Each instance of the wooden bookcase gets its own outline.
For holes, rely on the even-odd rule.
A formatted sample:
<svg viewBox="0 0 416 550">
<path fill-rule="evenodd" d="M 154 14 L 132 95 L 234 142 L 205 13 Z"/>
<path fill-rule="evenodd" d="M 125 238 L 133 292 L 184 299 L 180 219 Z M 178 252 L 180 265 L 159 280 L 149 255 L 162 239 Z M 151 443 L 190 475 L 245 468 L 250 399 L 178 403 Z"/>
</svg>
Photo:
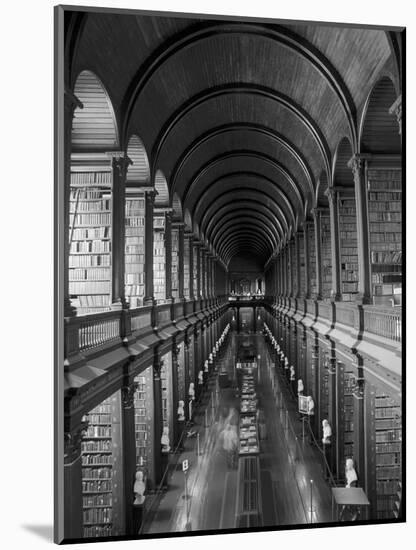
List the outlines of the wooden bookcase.
<svg viewBox="0 0 416 550">
<path fill-rule="evenodd" d="M 161 369 L 162 402 L 162 412 L 163 426 L 168 426 L 171 444 L 173 444 L 173 402 L 172 395 L 173 397 L 172 386 L 172 356 L 171 351 L 162 356 L 163 365 Z"/>
<path fill-rule="evenodd" d="M 353 196 L 344 197 L 340 195 L 339 200 L 339 230 L 340 246 L 341 268 L 341 292 L 343 301 L 355 301 L 355 296 L 358 292 L 358 262 L 357 239 L 357 229 L 355 200 Z"/>
<path fill-rule="evenodd" d="M 144 473 L 144 478 L 149 487 L 152 487 L 154 483 L 154 462 L 153 451 L 154 445 L 153 440 L 154 436 L 153 421 L 153 409 L 154 405 L 153 394 L 153 367 L 149 367 L 139 375 L 134 378 L 137 385 L 134 397 L 135 432 L 136 446 L 136 468 Z"/>
<path fill-rule="evenodd" d="M 316 268 L 316 256 L 315 235 L 314 228 L 312 224 L 308 232 L 309 261 L 309 271 L 310 291 L 312 296 L 316 295 L 317 291 Z"/>
<path fill-rule="evenodd" d="M 305 262 L 304 239 L 304 234 L 300 232 L 298 241 L 299 245 L 299 255 L 300 275 L 299 279 L 300 283 L 300 294 L 302 297 L 305 293 Z"/>
<path fill-rule="evenodd" d="M 199 295 L 197 295 L 198 283 L 198 268 L 197 270 L 198 262 L 198 253 L 200 256 L 200 247 L 194 247 L 193 254 L 193 282 L 194 296 L 196 296 L 196 298 L 199 298 Z M 200 275 L 202 278 L 202 265 L 201 267 L 201 271 Z"/>
<path fill-rule="evenodd" d="M 376 509 L 377 519 L 397 518 L 401 502 L 402 462 L 402 435 L 401 410 L 399 406 L 391 399 L 387 395 L 378 393 L 375 397 L 375 414 L 374 419 L 375 441 L 376 463 Z"/>
<path fill-rule="evenodd" d="M 104 154 L 89 155 L 85 154 L 73 154 L 71 159 L 69 218 L 69 295 L 72 304 L 76 309 L 78 315 L 105 311 L 109 309 L 111 304 L 111 257 L 112 191 L 113 179 L 112 160 L 111 156 Z"/>
<path fill-rule="evenodd" d="M 185 299 L 190 299 L 190 245 L 189 238 L 185 238 L 184 241 L 184 295 Z"/>
<path fill-rule="evenodd" d="M 164 302 L 166 298 L 166 271 L 165 232 L 164 234 L 165 226 L 165 213 L 157 213 L 155 210 L 153 223 L 154 233 L 154 252 L 153 267 L 154 289 L 154 297 L 157 302 Z"/>
<path fill-rule="evenodd" d="M 171 266 L 171 276 L 172 296 L 176 301 L 179 297 L 179 229 L 172 227 L 171 232 L 171 251 L 172 255 Z"/>
<path fill-rule="evenodd" d="M 145 292 L 145 201 L 144 196 L 126 197 L 125 220 L 125 293 L 126 299 L 131 308 L 142 306 Z"/>
<path fill-rule="evenodd" d="M 331 239 L 330 217 L 329 213 L 323 212 L 321 214 L 321 250 L 322 272 L 322 298 L 331 298 L 332 282 L 332 262 Z"/>
<path fill-rule="evenodd" d="M 355 378 L 352 372 L 348 370 L 348 366 L 341 362 L 337 362 L 337 366 L 339 374 L 339 395 L 337 407 L 338 411 L 338 415 L 337 436 L 339 440 L 339 471 L 344 472 L 346 458 L 354 458 L 354 400 L 353 391 L 355 382 Z"/>
<path fill-rule="evenodd" d="M 402 197 L 401 170 L 384 170 L 368 169 L 369 200 L 368 205 L 369 212 L 370 246 L 372 278 L 372 291 L 374 299 L 374 303 L 382 305 L 391 305 L 392 301 L 401 304 L 402 270 Z"/>
<path fill-rule="evenodd" d="M 122 534 L 122 513 L 121 506 L 122 484 L 121 436 L 120 421 L 120 392 L 116 392 L 113 396 L 107 399 L 88 413 L 85 418 L 88 422 L 88 428 L 83 437 L 81 447 L 82 457 L 83 525 L 84 529 L 83 536 L 87 538 L 103 537 Z"/>
</svg>

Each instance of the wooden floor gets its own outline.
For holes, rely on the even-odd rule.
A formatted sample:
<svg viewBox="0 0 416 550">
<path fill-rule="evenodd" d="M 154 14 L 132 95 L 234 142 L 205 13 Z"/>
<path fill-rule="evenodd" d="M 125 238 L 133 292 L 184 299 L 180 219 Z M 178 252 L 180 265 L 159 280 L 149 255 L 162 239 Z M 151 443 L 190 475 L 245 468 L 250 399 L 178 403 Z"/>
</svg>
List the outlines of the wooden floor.
<svg viewBox="0 0 416 550">
<path fill-rule="evenodd" d="M 264 526 L 279 526 L 326 522 L 331 522 L 331 495 L 329 485 L 325 480 L 322 456 L 309 440 L 302 438 L 302 425 L 297 414 L 296 407 L 284 378 L 276 375 L 269 356 L 264 337 L 260 334 L 248 336 L 256 344 L 257 352 L 261 357 L 258 390 L 261 407 L 265 410 L 267 439 L 261 441 L 260 460 Z M 172 477 L 169 492 L 163 500 L 148 532 L 156 533 L 182 531 L 188 526 L 191 531 L 235 528 L 237 481 L 237 469 L 230 468 L 222 449 L 221 434 L 232 407 L 238 410 L 238 400 L 232 387 L 220 391 L 216 419 L 208 429 L 204 426 L 202 410 L 196 427 L 205 436 L 204 454 L 198 458 L 193 443 L 187 446 L 185 454 L 193 466 L 193 475 L 189 477 L 188 518 L 183 495 L 183 475 L 179 468 Z M 235 357 L 238 336 L 233 335 L 230 344 L 230 356 Z M 231 360 L 229 376 L 235 376 Z M 280 405 L 285 401 L 285 409 Z"/>
</svg>

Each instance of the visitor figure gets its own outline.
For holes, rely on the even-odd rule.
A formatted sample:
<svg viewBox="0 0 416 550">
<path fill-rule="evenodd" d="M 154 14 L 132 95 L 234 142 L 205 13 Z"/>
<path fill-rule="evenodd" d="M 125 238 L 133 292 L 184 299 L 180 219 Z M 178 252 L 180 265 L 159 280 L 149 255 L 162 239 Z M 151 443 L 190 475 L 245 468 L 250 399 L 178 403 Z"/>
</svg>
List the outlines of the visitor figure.
<svg viewBox="0 0 416 550">
<path fill-rule="evenodd" d="M 347 458 L 345 464 L 345 472 L 346 488 L 353 488 L 357 487 L 358 477 L 354 466 L 354 462 L 352 458 Z M 359 514 L 359 509 L 353 507 L 349 505 L 344 505 L 342 508 L 339 519 L 342 520 L 346 511 L 350 514 L 350 520 L 355 521 Z"/>
<path fill-rule="evenodd" d="M 144 493 L 145 491 L 145 486 L 143 472 L 139 470 L 140 471 L 137 471 L 135 476 L 134 491 L 135 498 L 134 503 L 134 505 L 141 505 L 144 503 L 145 499 Z"/>
<path fill-rule="evenodd" d="M 171 448 L 170 446 L 169 429 L 166 425 L 164 428 L 163 426 L 163 431 L 161 439 L 162 449 L 162 453 L 167 453 L 169 452 Z"/>
<path fill-rule="evenodd" d="M 327 445 L 331 444 L 331 442 L 332 430 L 328 420 L 326 419 L 322 420 L 323 436 L 322 441 L 323 445 Z"/>
<path fill-rule="evenodd" d="M 134 534 L 138 534 L 140 530 L 142 521 L 143 511 L 145 499 L 144 493 L 146 488 L 143 473 L 142 471 L 136 471 L 134 486 L 133 490 L 135 499 L 133 503 L 133 530 Z"/>
<path fill-rule="evenodd" d="M 178 405 L 177 412 L 178 422 L 182 422 L 185 421 L 185 417 L 184 406 L 185 405 L 183 400 L 179 400 Z"/>
</svg>

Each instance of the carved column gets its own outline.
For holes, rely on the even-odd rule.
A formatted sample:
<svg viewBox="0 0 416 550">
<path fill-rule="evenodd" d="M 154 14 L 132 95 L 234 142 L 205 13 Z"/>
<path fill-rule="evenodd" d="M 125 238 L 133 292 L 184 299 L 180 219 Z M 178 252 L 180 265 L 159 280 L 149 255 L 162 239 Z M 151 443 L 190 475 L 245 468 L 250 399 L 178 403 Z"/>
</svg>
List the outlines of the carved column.
<svg viewBox="0 0 416 550">
<path fill-rule="evenodd" d="M 112 259 L 112 309 L 119 309 L 127 306 L 125 298 L 125 283 L 124 279 L 125 265 L 125 187 L 128 164 L 132 164 L 129 158 L 120 153 L 114 156 L 112 164 L 113 171 L 112 210 L 112 241 L 111 245 Z"/>
<path fill-rule="evenodd" d="M 83 510 L 82 487 L 82 473 L 81 444 L 84 431 L 87 429 L 87 423 L 85 422 L 74 428 L 69 432 L 65 432 L 64 437 L 64 539 L 83 538 Z"/>
<path fill-rule="evenodd" d="M 399 133 L 401 137 L 402 135 L 402 96 L 401 93 L 390 108 L 389 110 L 389 114 L 394 115 L 396 116 L 399 128 Z"/>
<path fill-rule="evenodd" d="M 193 258 L 194 256 L 193 237 L 192 233 L 187 232 L 185 235 L 185 239 L 187 239 L 189 244 L 189 294 L 190 300 L 195 300 L 194 277 L 194 262 Z"/>
<path fill-rule="evenodd" d="M 316 271 L 316 299 L 322 299 L 322 252 L 321 229 L 321 212 L 318 208 L 314 208 L 313 211 L 314 222 L 315 242 L 315 249 Z"/>
<path fill-rule="evenodd" d="M 71 153 L 72 125 L 75 109 L 78 108 L 82 109 L 83 105 L 73 93 L 65 89 L 63 100 L 63 112 L 59 108 L 58 121 L 62 121 L 60 125 L 64 132 L 64 147 L 63 170 L 60 170 L 60 163 L 57 167 L 60 177 L 63 178 L 63 197 L 64 221 L 63 226 L 64 232 L 63 241 L 64 245 L 63 270 L 64 304 L 64 317 L 76 316 L 76 309 L 71 305 L 69 297 L 69 232 L 70 218 L 69 214 L 70 200 L 71 166 Z M 58 196 L 61 192 L 58 188 Z M 59 117 L 63 116 L 63 120 Z"/>
<path fill-rule="evenodd" d="M 189 404 L 189 397 L 188 393 L 189 387 L 190 381 L 191 383 L 189 372 L 190 374 L 190 340 L 189 335 L 185 332 L 184 345 L 184 365 L 185 373 L 184 371 L 185 389 L 185 418 L 188 418 Z"/>
<path fill-rule="evenodd" d="M 358 290 L 358 301 L 363 304 L 367 304 L 371 303 L 371 274 L 370 251 L 369 221 L 368 206 L 368 192 L 366 178 L 366 162 L 364 158 L 356 155 L 349 161 L 348 165 L 352 170 L 354 178 L 354 183 L 356 207 L 357 239 L 358 267 L 359 271 Z"/>
<path fill-rule="evenodd" d="M 184 301 L 184 223 L 177 223 L 178 231 L 178 282 L 179 296 L 179 300 Z"/>
<path fill-rule="evenodd" d="M 138 385 L 132 380 L 129 384 L 121 388 L 122 406 L 122 420 L 123 470 L 124 492 L 125 505 L 124 508 L 126 512 L 125 522 L 126 528 L 126 535 L 135 536 L 134 528 L 133 513 L 134 491 L 133 492 L 136 470 L 136 450 L 135 429 L 134 406 L 134 395 Z"/>
<path fill-rule="evenodd" d="M 365 463 L 365 428 L 364 405 L 364 378 L 360 377 L 356 379 L 356 383 L 353 393 L 354 434 L 353 446 L 354 450 L 354 458 L 355 462 L 360 486 L 365 487 L 365 476 L 366 472 Z"/>
<path fill-rule="evenodd" d="M 179 362 L 179 356 L 180 348 L 174 340 L 172 346 L 172 393 L 173 409 L 172 413 L 173 417 L 173 426 L 172 443 L 172 447 L 176 447 L 180 436 L 177 415 L 177 410 L 179 398 L 178 385 L 178 372 L 180 367 Z"/>
<path fill-rule="evenodd" d="M 165 242 L 165 281 L 166 301 L 173 301 L 172 294 L 172 232 L 172 212 L 165 212 L 165 237 L 164 235 Z"/>
<path fill-rule="evenodd" d="M 163 474 L 162 469 L 161 440 L 163 424 L 162 407 L 162 394 L 161 375 L 161 371 L 163 364 L 158 351 L 155 350 L 153 362 L 153 394 L 154 406 L 153 410 L 154 428 L 154 454 L 155 478 L 156 486 L 160 483 Z"/>
<path fill-rule="evenodd" d="M 334 188 L 329 187 L 326 191 L 326 194 L 328 198 L 330 213 L 331 239 L 331 249 L 332 271 L 332 284 L 331 299 L 335 301 L 341 300 L 341 263 L 340 248 L 339 225 L 339 208 L 337 192 Z"/>
<path fill-rule="evenodd" d="M 300 236 L 298 231 L 295 235 L 294 250 L 295 257 L 294 260 L 296 267 L 296 292 L 294 296 L 296 298 L 298 298 L 303 292 L 300 287 L 301 285 L 300 268 L 301 270 L 300 259 Z"/>
<path fill-rule="evenodd" d="M 153 248 L 154 244 L 153 231 L 153 217 L 155 193 L 154 189 L 150 189 L 145 191 L 145 269 L 145 296 L 144 301 L 145 305 L 153 305 L 154 301 L 153 268 Z"/>
<path fill-rule="evenodd" d="M 310 233 L 309 235 L 311 223 L 310 221 L 305 221 L 303 229 L 304 233 L 304 248 L 305 268 L 304 266 L 305 272 L 305 298 L 308 299 L 311 297 L 310 270 L 310 250 L 309 245 Z"/>
<path fill-rule="evenodd" d="M 338 395 L 337 384 L 337 373 L 336 369 L 337 365 L 335 356 L 327 358 L 328 380 L 328 418 L 332 431 L 330 454 L 330 463 L 334 476 L 342 477 L 340 465 L 340 458 L 339 433 L 343 428 L 337 421 L 338 416 L 337 412 L 338 408 L 337 393 Z"/>
</svg>

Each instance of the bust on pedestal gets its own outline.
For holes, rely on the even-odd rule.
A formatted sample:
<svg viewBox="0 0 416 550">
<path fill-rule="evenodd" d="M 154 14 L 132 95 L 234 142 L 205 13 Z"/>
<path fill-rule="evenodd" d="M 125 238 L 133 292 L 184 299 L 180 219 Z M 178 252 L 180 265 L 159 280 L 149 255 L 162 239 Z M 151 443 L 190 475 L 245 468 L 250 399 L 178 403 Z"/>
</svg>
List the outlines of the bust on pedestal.
<svg viewBox="0 0 416 550">
<path fill-rule="evenodd" d="M 135 477 L 134 488 L 133 488 L 135 499 L 133 503 L 133 528 L 134 534 L 138 534 L 141 527 L 145 498 L 144 494 L 146 489 L 143 472 L 138 470 Z"/>
</svg>

